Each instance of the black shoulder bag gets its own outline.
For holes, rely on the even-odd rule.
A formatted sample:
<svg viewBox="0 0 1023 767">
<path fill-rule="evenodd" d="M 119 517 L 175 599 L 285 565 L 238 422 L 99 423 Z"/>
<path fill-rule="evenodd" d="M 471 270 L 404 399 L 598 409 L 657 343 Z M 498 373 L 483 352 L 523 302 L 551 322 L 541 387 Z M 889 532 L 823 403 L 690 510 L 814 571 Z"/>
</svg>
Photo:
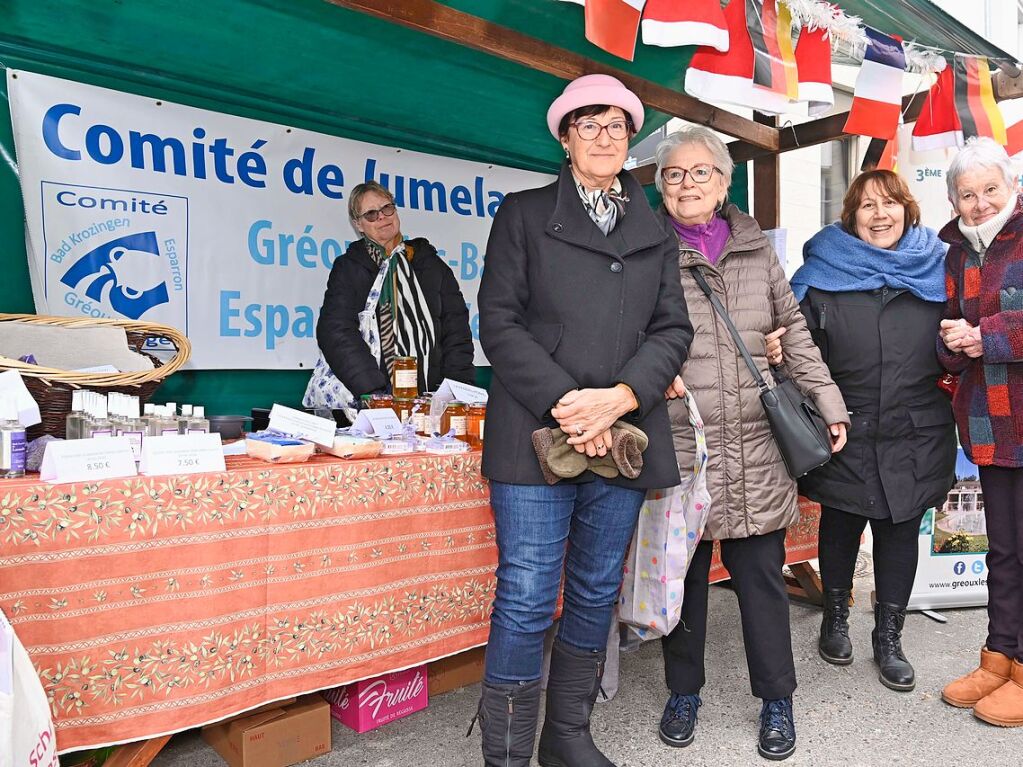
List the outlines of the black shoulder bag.
<svg viewBox="0 0 1023 767">
<path fill-rule="evenodd" d="M 829 461 L 831 457 L 831 441 L 828 428 L 811 398 L 803 395 L 790 379 L 779 379 L 772 390 L 758 369 L 724 307 L 712 290 L 698 267 L 690 267 L 696 282 L 708 298 L 716 312 L 725 323 L 756 383 L 772 433 L 791 477 L 798 478 Z"/>
</svg>

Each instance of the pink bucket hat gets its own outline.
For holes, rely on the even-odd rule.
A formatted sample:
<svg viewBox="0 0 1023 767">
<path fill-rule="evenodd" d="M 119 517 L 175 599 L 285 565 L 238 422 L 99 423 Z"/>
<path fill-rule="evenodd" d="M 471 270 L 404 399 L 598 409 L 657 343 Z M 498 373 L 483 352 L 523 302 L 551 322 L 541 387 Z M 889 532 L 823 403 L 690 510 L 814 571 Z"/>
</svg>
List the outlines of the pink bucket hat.
<svg viewBox="0 0 1023 767">
<path fill-rule="evenodd" d="M 560 138 L 558 134 L 559 125 L 563 117 L 574 110 L 586 106 L 604 104 L 621 108 L 631 118 L 635 131 L 640 131 L 644 121 L 644 110 L 640 99 L 617 78 L 607 75 L 593 74 L 579 77 L 568 84 L 560 96 L 554 100 L 547 113 L 547 123 L 550 131 L 556 140 Z"/>
</svg>

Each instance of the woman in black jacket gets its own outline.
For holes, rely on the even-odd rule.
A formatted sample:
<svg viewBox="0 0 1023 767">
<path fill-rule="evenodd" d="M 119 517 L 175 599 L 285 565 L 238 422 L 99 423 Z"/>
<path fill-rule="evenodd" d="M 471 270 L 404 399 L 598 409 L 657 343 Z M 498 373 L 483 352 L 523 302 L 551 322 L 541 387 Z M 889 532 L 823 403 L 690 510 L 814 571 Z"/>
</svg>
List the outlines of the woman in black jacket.
<svg viewBox="0 0 1023 767">
<path fill-rule="evenodd" d="M 348 212 L 353 228 L 361 235 L 332 266 L 317 328 L 317 343 L 333 373 L 356 398 L 364 394 L 389 391 L 395 357 L 412 356 L 417 357 L 420 391 L 433 391 L 445 377 L 466 383 L 474 383 L 474 350 L 468 319 L 468 310 L 453 272 L 424 237 L 404 241 L 393 195 L 382 185 L 372 181 L 357 185 L 349 195 Z M 360 331 L 360 314 L 366 310 L 370 290 L 386 267 L 374 316 L 380 347 L 379 362 Z"/>
<path fill-rule="evenodd" d="M 936 386 L 942 373 L 934 349 L 945 300 L 944 247 L 933 230 L 919 226 L 920 210 L 904 181 L 892 171 L 876 170 L 859 175 L 845 195 L 841 221 L 826 227 L 804 245 L 804 265 L 793 275 L 792 286 L 823 357 L 850 410 L 851 424 L 847 448 L 799 482 L 802 493 L 822 504 L 818 554 L 826 598 L 818 651 L 829 664 L 846 665 L 852 662 L 852 647 L 848 635 L 848 607 L 860 538 L 868 521 L 872 530 L 877 601 L 872 645 L 881 683 L 894 690 L 909 691 L 915 687 L 915 675 L 901 648 L 901 633 L 917 565 L 919 528 L 924 512 L 933 505 L 942 503 L 953 482 L 957 442 L 949 398 Z"/>
<path fill-rule="evenodd" d="M 630 139 L 645 117 L 640 100 L 613 76 L 591 75 L 574 80 L 548 110 L 548 125 L 567 157 L 555 184 L 506 196 L 493 222 L 479 297 L 481 342 L 493 369 L 482 468 L 490 482 L 499 560 L 480 711 L 485 765 L 529 766 L 538 716 L 544 633 L 552 622 L 564 572 L 563 614 L 552 652 L 545 721 L 539 744 L 539 764 L 545 767 L 611 766 L 590 737 L 589 716 L 599 688 L 608 631 L 622 576 L 624 559 L 646 490 L 680 483 L 664 392 L 682 367 L 692 335 L 679 278 L 676 241 L 649 207 L 641 186 L 623 168 Z M 650 439 L 638 477 L 606 479 L 589 471 L 548 485 L 532 440 L 535 431 L 558 426 L 575 450 L 592 458 L 607 456 L 616 419 L 631 421 Z"/>
</svg>

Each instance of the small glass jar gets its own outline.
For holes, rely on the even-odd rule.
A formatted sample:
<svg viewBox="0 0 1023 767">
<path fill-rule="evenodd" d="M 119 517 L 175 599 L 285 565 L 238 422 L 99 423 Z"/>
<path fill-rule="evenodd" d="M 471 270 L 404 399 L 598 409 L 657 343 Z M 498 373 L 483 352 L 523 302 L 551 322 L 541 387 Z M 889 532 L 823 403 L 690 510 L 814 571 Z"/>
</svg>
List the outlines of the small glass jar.
<svg viewBox="0 0 1023 767">
<path fill-rule="evenodd" d="M 474 447 L 482 447 L 484 435 L 486 407 L 486 402 L 476 402 L 469 405 L 467 413 L 467 432 L 469 440 L 469 444 Z"/>
<path fill-rule="evenodd" d="M 442 417 L 440 433 L 445 436 L 449 431 L 454 430 L 454 436 L 464 442 L 468 442 L 467 429 L 467 416 L 468 408 L 465 402 L 458 401 L 450 401 L 447 406 Z"/>
<path fill-rule="evenodd" d="M 418 394 L 418 365 L 416 357 L 407 356 L 395 358 L 392 374 L 392 391 L 395 399 L 414 399 Z"/>
<path fill-rule="evenodd" d="M 373 394 L 370 399 L 369 407 L 372 409 L 376 409 L 393 408 L 394 399 L 391 394 Z"/>
<path fill-rule="evenodd" d="M 430 428 L 430 411 L 432 398 L 428 395 L 424 395 L 414 399 L 413 404 L 413 409 L 418 409 L 413 416 L 417 434 L 424 436 L 432 436 Z"/>
<path fill-rule="evenodd" d="M 393 408 L 399 420 L 402 424 L 406 423 L 410 417 L 413 407 L 414 400 L 407 398 L 399 398 L 395 397 L 393 401 Z"/>
</svg>

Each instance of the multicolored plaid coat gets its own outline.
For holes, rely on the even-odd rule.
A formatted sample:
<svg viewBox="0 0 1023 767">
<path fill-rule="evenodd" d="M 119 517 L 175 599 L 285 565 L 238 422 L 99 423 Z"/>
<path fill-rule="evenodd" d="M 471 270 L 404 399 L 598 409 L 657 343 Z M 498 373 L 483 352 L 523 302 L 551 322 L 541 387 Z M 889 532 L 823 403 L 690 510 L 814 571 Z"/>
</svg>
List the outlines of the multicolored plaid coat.
<svg viewBox="0 0 1023 767">
<path fill-rule="evenodd" d="M 1021 198 L 1014 212 L 986 252 L 983 265 L 958 228 L 958 218 L 945 226 L 938 236 L 950 245 L 946 260 L 948 297 L 943 317 L 947 319 L 965 318 L 972 326 L 980 325 L 984 354 L 978 358 L 950 352 L 939 338 L 937 342 L 939 360 L 948 371 L 960 375 L 953 404 L 961 445 L 974 464 L 1023 467 L 1023 202 Z"/>
</svg>

